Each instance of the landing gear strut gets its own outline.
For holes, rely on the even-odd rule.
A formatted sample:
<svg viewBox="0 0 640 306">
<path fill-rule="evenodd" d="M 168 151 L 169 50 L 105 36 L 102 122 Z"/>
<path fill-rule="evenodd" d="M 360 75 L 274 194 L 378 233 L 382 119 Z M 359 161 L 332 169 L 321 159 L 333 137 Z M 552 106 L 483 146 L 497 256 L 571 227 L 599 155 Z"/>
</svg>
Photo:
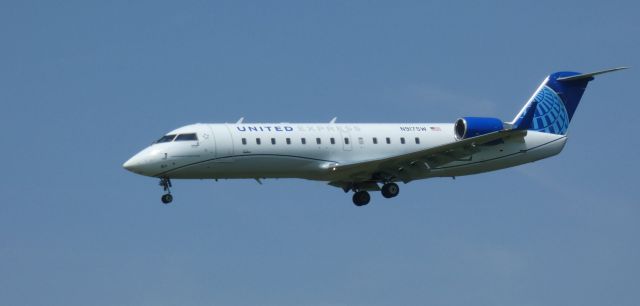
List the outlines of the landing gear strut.
<svg viewBox="0 0 640 306">
<path fill-rule="evenodd" d="M 360 206 L 367 205 L 370 201 L 370 196 L 368 192 L 364 190 L 359 190 L 361 191 L 356 191 L 353 196 L 353 202 L 356 206 Z"/>
<path fill-rule="evenodd" d="M 166 193 L 161 198 L 162 203 L 167 204 L 171 203 L 173 199 L 173 197 L 171 194 L 170 189 L 172 186 L 171 182 L 169 178 L 161 178 L 160 181 L 159 185 L 163 187 L 163 189 Z"/>
</svg>

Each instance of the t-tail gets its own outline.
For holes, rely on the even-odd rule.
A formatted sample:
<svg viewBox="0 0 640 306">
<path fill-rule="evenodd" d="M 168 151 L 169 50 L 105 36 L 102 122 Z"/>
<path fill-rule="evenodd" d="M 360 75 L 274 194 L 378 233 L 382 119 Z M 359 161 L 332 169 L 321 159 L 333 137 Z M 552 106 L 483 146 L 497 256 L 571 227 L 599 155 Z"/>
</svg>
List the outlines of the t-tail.
<svg viewBox="0 0 640 306">
<path fill-rule="evenodd" d="M 589 73 L 567 72 L 557 72 L 553 73 L 546 78 L 538 88 L 522 109 L 510 124 L 513 129 L 528 130 L 532 130 L 554 134 L 565 135 L 575 112 L 589 82 L 597 75 L 620 70 L 628 68 L 626 66 Z"/>
</svg>

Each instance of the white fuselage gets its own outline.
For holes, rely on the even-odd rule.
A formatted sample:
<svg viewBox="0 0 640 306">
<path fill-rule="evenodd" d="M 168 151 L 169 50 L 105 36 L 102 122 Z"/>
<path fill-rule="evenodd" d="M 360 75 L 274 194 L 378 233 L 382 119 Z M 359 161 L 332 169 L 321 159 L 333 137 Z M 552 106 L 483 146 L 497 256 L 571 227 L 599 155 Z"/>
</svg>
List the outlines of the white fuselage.
<svg viewBox="0 0 640 306">
<path fill-rule="evenodd" d="M 405 154 L 426 149 L 455 141 L 453 124 L 408 123 L 404 124 L 342 124 L 334 123 L 300 124 L 282 123 L 274 124 L 242 123 L 238 124 L 192 124 L 172 131 L 168 135 L 188 133 L 197 133 L 197 140 L 156 143 L 143 150 L 125 163 L 125 167 L 137 173 L 148 176 L 180 179 L 267 178 L 297 178 L 326 181 L 339 181 L 350 179 L 340 177 L 340 173 L 329 171 L 333 166 L 362 162 Z M 477 152 L 470 157 L 433 168 L 424 167 L 412 172 L 411 179 L 448 176 L 460 176 L 495 170 L 535 161 L 558 154 L 566 142 L 567 136 L 529 131 L 525 137 L 509 138 L 491 145 L 479 146 Z"/>
</svg>

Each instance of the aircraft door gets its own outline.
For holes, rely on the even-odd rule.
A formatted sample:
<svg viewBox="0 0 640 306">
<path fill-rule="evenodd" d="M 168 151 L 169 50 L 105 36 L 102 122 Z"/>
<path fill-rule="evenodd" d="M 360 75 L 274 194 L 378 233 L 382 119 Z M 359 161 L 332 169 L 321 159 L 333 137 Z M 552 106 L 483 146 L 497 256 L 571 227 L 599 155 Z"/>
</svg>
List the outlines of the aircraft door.
<svg viewBox="0 0 640 306">
<path fill-rule="evenodd" d="M 215 154 L 216 158 L 233 156 L 234 152 L 234 148 L 231 134 L 227 126 L 220 124 L 212 125 L 211 124 L 211 128 L 215 137 Z M 224 159 L 220 161 L 227 161 Z"/>
</svg>

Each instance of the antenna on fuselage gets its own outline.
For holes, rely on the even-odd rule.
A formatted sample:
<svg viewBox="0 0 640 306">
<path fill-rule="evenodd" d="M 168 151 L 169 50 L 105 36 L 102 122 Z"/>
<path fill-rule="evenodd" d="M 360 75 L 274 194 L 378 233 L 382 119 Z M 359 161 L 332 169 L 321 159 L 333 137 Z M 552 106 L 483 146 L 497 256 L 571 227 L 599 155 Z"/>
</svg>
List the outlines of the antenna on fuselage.
<svg viewBox="0 0 640 306">
<path fill-rule="evenodd" d="M 236 123 L 236 124 L 240 124 L 243 123 L 244 117 L 240 117 Z"/>
<path fill-rule="evenodd" d="M 336 122 L 337 118 L 338 117 L 335 117 L 328 123 L 333 124 Z"/>
</svg>

